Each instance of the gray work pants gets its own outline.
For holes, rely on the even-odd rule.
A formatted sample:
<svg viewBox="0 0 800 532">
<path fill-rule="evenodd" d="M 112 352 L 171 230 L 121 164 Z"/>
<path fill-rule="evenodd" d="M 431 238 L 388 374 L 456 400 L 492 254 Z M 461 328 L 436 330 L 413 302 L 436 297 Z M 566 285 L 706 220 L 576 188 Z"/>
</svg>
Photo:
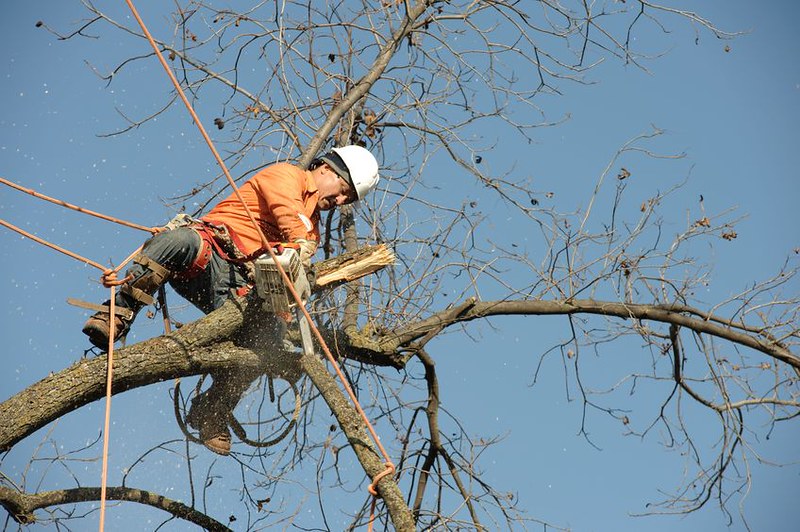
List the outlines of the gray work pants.
<svg viewBox="0 0 800 532">
<path fill-rule="evenodd" d="M 220 307 L 231 295 L 233 291 L 248 284 L 240 271 L 240 267 L 225 260 L 213 251 L 211 257 L 204 271 L 189 280 L 175 279 L 169 282 L 175 291 L 206 314 Z M 202 240 L 196 231 L 188 227 L 182 227 L 156 234 L 145 243 L 142 251 L 144 255 L 176 274 L 186 271 L 190 267 L 201 248 Z M 136 302 L 129 296 L 120 292 L 117 297 L 116 304 L 126 308 L 138 310 Z M 140 264 L 133 263 L 125 274 L 133 276 L 132 284 L 148 270 Z"/>
</svg>

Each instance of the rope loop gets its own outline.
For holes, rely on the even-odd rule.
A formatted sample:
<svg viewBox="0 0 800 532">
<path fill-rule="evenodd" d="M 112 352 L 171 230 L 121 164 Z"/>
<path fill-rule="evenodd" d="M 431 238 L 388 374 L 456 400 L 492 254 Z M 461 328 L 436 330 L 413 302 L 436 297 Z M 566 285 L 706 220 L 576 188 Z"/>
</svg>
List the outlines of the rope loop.
<svg viewBox="0 0 800 532">
<path fill-rule="evenodd" d="M 109 288 L 117 286 L 124 284 L 132 279 L 132 275 L 129 275 L 124 278 L 120 280 L 117 279 L 117 271 L 113 269 L 105 270 L 101 276 L 100 280 L 104 287 Z"/>
<path fill-rule="evenodd" d="M 385 462 L 386 469 L 380 473 L 375 476 L 372 483 L 368 486 L 368 490 L 370 494 L 374 497 L 378 497 L 379 493 L 377 492 L 376 487 L 379 481 L 386 476 L 394 474 L 396 469 L 394 464 L 390 460 Z"/>
</svg>

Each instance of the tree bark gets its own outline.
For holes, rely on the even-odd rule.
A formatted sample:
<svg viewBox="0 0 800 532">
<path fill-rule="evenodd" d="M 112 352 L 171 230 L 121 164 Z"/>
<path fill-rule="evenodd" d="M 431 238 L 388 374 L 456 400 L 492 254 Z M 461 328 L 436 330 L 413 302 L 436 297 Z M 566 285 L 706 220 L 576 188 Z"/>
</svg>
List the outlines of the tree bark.
<svg viewBox="0 0 800 532">
<path fill-rule="evenodd" d="M 758 350 L 800 370 L 800 358 L 767 336 L 750 333 L 711 317 L 698 317 L 699 311 L 676 305 L 661 306 L 581 300 L 563 301 L 521 301 L 470 302 L 457 308 L 458 312 L 444 311 L 407 327 L 376 338 L 353 338 L 349 345 L 361 353 L 358 360 L 384 361 L 387 366 L 402 367 L 402 362 L 396 352 L 398 348 L 457 323 L 496 315 L 598 314 L 629 319 L 652 320 L 678 325 L 702 333 L 710 334 Z M 234 342 L 229 338 L 242 326 L 248 314 L 248 300 L 232 300 L 215 312 L 170 334 L 142 342 L 115 352 L 113 393 L 178 377 L 210 373 L 233 366 L 249 367 L 267 371 L 283 364 L 267 353 L 260 353 Z M 64 370 L 49 376 L 0 404 L 0 452 L 10 449 L 15 443 L 66 413 L 103 397 L 105 390 L 106 356 L 84 359 Z"/>
<path fill-rule="evenodd" d="M 317 356 L 303 355 L 302 366 L 324 398 L 334 414 L 368 477 L 372 479 L 387 468 L 371 443 L 370 438 L 361 417 L 351 403 L 341 391 L 336 381 Z M 387 475 L 378 482 L 376 487 L 385 504 L 395 529 L 399 531 L 413 531 L 415 528 L 413 516 L 394 478 Z"/>
<path fill-rule="evenodd" d="M 257 325 L 261 304 L 247 299 L 229 300 L 224 306 L 205 317 L 168 335 L 161 336 L 115 351 L 112 394 L 170 379 L 215 372 L 233 367 L 277 373 L 299 361 L 282 359 L 254 348 L 242 326 Z M 52 421 L 105 395 L 107 356 L 103 355 L 92 359 L 83 359 L 67 369 L 49 376 L 0 404 L 0 451 L 6 451 L 19 441 Z M 344 431 L 367 475 L 372 478 L 384 469 L 383 463 L 372 448 L 362 421 L 318 358 L 304 357 L 301 365 L 319 389 Z M 384 476 L 376 488 L 384 499 L 396 530 L 414 530 L 411 514 L 394 479 Z"/>
<path fill-rule="evenodd" d="M 262 357 L 251 349 L 239 347 L 228 339 L 243 323 L 248 307 L 246 300 L 231 300 L 215 312 L 168 335 L 158 337 L 115 351 L 114 358 L 112 393 L 116 394 L 132 388 L 143 386 L 174 378 L 209 373 L 235 365 L 258 367 L 264 364 Z M 19 441 L 55 419 L 105 396 L 107 356 L 103 355 L 92 359 L 81 359 L 73 365 L 32 385 L 0 404 L 0 452 L 6 451 Z"/>
</svg>

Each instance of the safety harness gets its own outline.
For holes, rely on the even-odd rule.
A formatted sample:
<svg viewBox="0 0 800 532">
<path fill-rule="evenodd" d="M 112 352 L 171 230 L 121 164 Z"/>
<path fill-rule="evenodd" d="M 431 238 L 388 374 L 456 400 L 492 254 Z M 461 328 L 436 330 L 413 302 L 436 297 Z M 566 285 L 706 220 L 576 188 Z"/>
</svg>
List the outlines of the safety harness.
<svg viewBox="0 0 800 532">
<path fill-rule="evenodd" d="M 248 284 L 234 290 L 235 294 L 241 297 L 247 294 L 253 288 L 256 276 L 253 259 L 266 253 L 265 249 L 261 248 L 247 255 L 242 251 L 246 248 L 237 233 L 226 223 L 206 218 L 195 219 L 183 214 L 177 216 L 167 226 L 173 229 L 184 226 L 188 227 L 195 231 L 201 238 L 201 247 L 193 262 L 186 270 L 174 274 L 173 279 L 186 281 L 192 279 L 204 272 L 214 252 L 224 260 L 238 267 Z M 293 243 L 269 243 L 280 254 L 283 248 L 291 248 L 297 250 L 300 245 Z"/>
</svg>

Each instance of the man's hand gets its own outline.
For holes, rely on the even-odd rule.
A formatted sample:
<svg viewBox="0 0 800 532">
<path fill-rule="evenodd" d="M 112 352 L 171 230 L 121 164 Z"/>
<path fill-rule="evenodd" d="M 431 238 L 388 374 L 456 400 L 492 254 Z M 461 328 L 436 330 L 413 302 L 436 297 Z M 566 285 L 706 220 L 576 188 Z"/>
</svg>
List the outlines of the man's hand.
<svg viewBox="0 0 800 532">
<path fill-rule="evenodd" d="M 298 239 L 293 242 L 299 245 L 299 254 L 301 263 L 306 270 L 310 269 L 311 259 L 315 254 L 317 247 L 317 242 L 313 240 Z"/>
</svg>

